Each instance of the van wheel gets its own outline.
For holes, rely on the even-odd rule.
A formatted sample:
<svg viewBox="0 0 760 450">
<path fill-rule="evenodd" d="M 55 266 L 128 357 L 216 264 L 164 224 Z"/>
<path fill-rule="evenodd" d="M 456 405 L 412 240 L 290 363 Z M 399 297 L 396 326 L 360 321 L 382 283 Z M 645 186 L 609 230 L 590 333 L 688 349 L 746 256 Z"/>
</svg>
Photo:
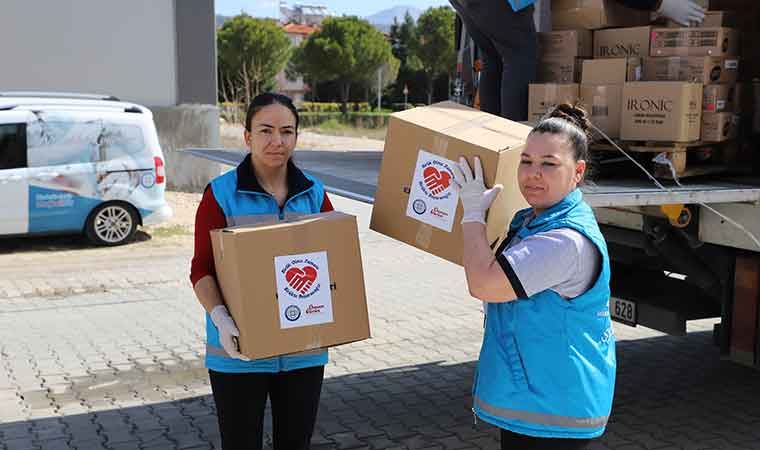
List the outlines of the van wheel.
<svg viewBox="0 0 760 450">
<path fill-rule="evenodd" d="M 116 246 L 129 242 L 135 235 L 137 228 L 137 215 L 132 207 L 126 204 L 114 203 L 108 203 L 99 206 L 93 211 L 87 221 L 85 228 L 85 233 L 87 238 L 96 245 L 107 246 Z"/>
</svg>

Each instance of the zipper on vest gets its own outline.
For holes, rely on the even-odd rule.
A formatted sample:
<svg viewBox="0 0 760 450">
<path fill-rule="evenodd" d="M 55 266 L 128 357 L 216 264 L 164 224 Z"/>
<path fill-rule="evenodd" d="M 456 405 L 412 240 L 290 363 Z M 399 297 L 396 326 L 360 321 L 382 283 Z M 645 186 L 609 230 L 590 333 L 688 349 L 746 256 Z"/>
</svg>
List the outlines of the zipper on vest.
<svg viewBox="0 0 760 450">
<path fill-rule="evenodd" d="M 474 408 L 475 407 L 471 408 L 471 409 L 473 416 L 473 422 L 474 427 L 477 427 L 478 423 L 477 416 Z"/>
</svg>

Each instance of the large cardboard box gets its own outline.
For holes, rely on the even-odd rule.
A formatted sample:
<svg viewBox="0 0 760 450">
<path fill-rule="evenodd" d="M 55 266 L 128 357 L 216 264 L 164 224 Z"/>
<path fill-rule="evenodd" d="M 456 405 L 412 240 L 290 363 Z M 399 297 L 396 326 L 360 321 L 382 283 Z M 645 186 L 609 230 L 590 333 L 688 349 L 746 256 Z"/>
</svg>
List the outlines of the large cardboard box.
<svg viewBox="0 0 760 450">
<path fill-rule="evenodd" d="M 608 85 L 580 85 L 580 102 L 590 113 L 591 122 L 602 131 L 610 138 L 620 138 L 621 113 L 623 84 L 610 84 Z"/>
<path fill-rule="evenodd" d="M 598 30 L 594 32 L 594 58 L 612 58 L 641 57 L 648 56 L 650 51 L 650 40 L 652 27 L 648 26 L 639 27 L 612 29 Z"/>
<path fill-rule="evenodd" d="M 239 343 L 243 354 L 255 359 L 313 350 L 366 339 L 370 337 L 368 316 L 356 218 L 339 212 L 333 212 L 279 221 L 273 221 L 212 231 L 211 235 L 218 282 L 227 306 L 240 331 Z"/>
<path fill-rule="evenodd" d="M 562 31 L 542 32 L 538 33 L 539 58 L 557 56 L 574 57 L 591 57 L 593 53 L 593 45 L 592 32 L 589 30 L 564 30 Z"/>
<path fill-rule="evenodd" d="M 552 108 L 561 103 L 573 103 L 578 100 L 579 92 L 579 84 L 552 84 L 529 84 L 529 105 L 528 120 L 533 123 L 537 122 Z"/>
<path fill-rule="evenodd" d="M 627 140 L 665 141 L 688 142 L 699 140 L 700 136 L 703 91 L 702 84 L 674 82 L 633 82 L 624 84 L 623 93 L 623 102 L 621 124 L 621 138 Z"/>
<path fill-rule="evenodd" d="M 739 66 L 739 60 L 735 57 L 702 57 L 696 56 L 688 57 L 674 56 L 672 57 L 648 57 L 644 59 L 643 81 L 681 81 L 696 82 L 705 84 L 734 83 L 738 80 Z"/>
<path fill-rule="evenodd" d="M 723 27 L 711 28 L 690 28 L 656 28 L 652 31 L 650 56 L 737 56 L 739 49 L 739 34 L 737 30 Z"/>
<path fill-rule="evenodd" d="M 583 59 L 578 58 L 572 57 L 546 57 L 540 59 L 537 69 L 537 81 L 540 83 L 576 83 L 580 81 L 583 64 Z"/>
<path fill-rule="evenodd" d="M 641 80 L 642 68 L 642 62 L 641 58 L 612 58 L 608 59 L 603 59 L 587 60 L 583 61 L 582 80 L 582 84 L 619 84 L 621 85 L 627 81 L 637 81 Z"/>
<path fill-rule="evenodd" d="M 738 91 L 738 84 L 716 84 L 704 86 L 703 97 L 703 111 L 712 112 L 739 112 Z"/>
<path fill-rule="evenodd" d="M 592 30 L 610 27 L 634 27 L 648 24 L 650 20 L 650 12 L 637 10 L 625 7 L 616 0 L 551 0 L 551 8 L 552 28 L 556 30 L 573 29 L 587 29 Z"/>
<path fill-rule="evenodd" d="M 705 142 L 720 142 L 732 139 L 737 136 L 738 128 L 738 119 L 733 113 L 727 112 L 704 112 L 702 118 L 702 123 L 701 140 Z"/>
<path fill-rule="evenodd" d="M 485 184 L 490 187 L 497 183 L 504 184 L 504 189 L 487 213 L 487 235 L 490 242 L 494 242 L 503 236 L 515 212 L 528 206 L 519 191 L 516 174 L 520 159 L 520 155 L 531 127 L 451 102 L 444 102 L 392 114 L 390 118 L 373 210 L 370 228 L 454 263 L 461 264 L 463 248 L 461 220 L 462 214 L 458 193 L 453 184 L 453 166 L 461 156 L 465 156 L 472 168 L 475 155 L 479 157 L 483 165 Z"/>
</svg>

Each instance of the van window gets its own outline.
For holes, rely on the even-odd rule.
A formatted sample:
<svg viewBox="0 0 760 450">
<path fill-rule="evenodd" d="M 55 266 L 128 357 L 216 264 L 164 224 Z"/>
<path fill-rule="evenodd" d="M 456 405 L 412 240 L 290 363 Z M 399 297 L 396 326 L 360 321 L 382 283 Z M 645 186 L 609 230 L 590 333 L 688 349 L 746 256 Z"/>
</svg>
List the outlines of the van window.
<svg viewBox="0 0 760 450">
<path fill-rule="evenodd" d="M 30 167 L 50 166 L 107 161 L 128 157 L 141 151 L 144 147 L 141 128 L 135 125 L 118 124 L 101 120 L 86 121 L 82 122 L 62 121 L 57 118 L 46 120 L 41 118 L 29 125 L 27 136 L 29 151 L 29 163 Z"/>
<path fill-rule="evenodd" d="M 25 124 L 0 124 L 0 170 L 19 168 L 23 168 L 27 166 L 27 157 Z"/>
</svg>

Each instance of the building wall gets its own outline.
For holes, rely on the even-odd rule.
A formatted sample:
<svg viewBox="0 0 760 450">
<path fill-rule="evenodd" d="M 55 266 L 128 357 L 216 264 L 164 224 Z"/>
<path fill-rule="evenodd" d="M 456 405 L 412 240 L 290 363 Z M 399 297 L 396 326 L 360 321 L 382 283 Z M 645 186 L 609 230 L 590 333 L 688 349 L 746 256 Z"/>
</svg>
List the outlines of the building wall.
<svg viewBox="0 0 760 450">
<path fill-rule="evenodd" d="M 0 73 L 0 90 L 40 90 L 105 93 L 115 95 L 121 99 L 151 106 L 169 106 L 178 104 L 177 49 L 174 0 L 77 0 L 55 1 L 4 0 L 0 17 L 0 41 L 2 45 L 2 69 Z"/>
</svg>

